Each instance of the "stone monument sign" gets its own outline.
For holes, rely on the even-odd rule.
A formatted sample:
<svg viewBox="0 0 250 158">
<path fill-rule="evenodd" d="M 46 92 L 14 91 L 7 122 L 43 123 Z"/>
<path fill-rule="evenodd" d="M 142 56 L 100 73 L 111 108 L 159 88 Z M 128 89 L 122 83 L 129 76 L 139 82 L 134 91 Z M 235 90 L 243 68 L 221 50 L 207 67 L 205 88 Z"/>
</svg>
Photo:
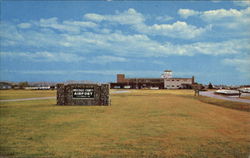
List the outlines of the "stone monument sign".
<svg viewBox="0 0 250 158">
<path fill-rule="evenodd" d="M 61 84 L 57 84 L 57 105 L 100 105 L 107 106 L 110 104 L 109 97 L 109 88 L 110 90 L 109 84 L 65 84 L 67 85 Z"/>
</svg>

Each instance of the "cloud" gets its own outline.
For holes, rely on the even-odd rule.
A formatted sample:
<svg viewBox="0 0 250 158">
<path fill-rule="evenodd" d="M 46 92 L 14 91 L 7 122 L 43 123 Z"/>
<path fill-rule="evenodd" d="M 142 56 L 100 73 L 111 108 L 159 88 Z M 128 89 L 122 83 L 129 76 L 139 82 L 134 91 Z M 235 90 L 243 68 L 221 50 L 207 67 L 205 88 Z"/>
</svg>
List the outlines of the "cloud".
<svg viewBox="0 0 250 158">
<path fill-rule="evenodd" d="M 18 27 L 23 29 L 27 29 L 31 27 L 31 24 L 29 23 L 21 23 L 17 25 Z"/>
<path fill-rule="evenodd" d="M 238 1 L 240 0 L 237 1 L 233 1 L 235 5 L 243 7 L 249 7 L 250 5 L 250 1 L 249 0 L 243 1 Z"/>
<path fill-rule="evenodd" d="M 243 15 L 246 10 L 238 11 L 240 10 L 234 9 L 228 9 L 230 10 L 222 9 L 216 9 L 218 10 L 213 10 L 205 11 L 202 13 L 201 14 L 201 18 L 206 21 L 215 21 L 220 20 L 224 18 L 239 18 Z"/>
<path fill-rule="evenodd" d="M 37 62 L 64 62 L 81 61 L 85 59 L 86 58 L 77 55 L 75 54 L 63 53 L 59 52 L 61 53 L 49 52 L 45 51 L 43 52 L 0 52 L 0 54 L 2 57 L 6 57 L 10 58 L 11 57 L 18 58 L 26 60 L 29 60 Z"/>
<path fill-rule="evenodd" d="M 199 13 L 200 12 L 189 9 L 180 9 L 179 8 L 178 13 L 181 17 L 186 19 L 187 18 L 190 16 L 199 15 Z"/>
<path fill-rule="evenodd" d="M 67 21 L 67 20 L 60 22 L 57 17 L 51 17 L 53 18 L 49 18 L 45 19 L 43 18 L 38 21 L 32 21 L 29 23 L 22 23 L 17 25 L 21 28 L 30 28 L 32 25 L 35 26 L 42 28 L 54 29 L 55 30 L 63 32 L 76 33 L 81 33 L 79 32 L 83 29 L 90 28 L 95 28 L 99 26 L 96 23 L 88 21 Z"/>
<path fill-rule="evenodd" d="M 131 8 L 130 7 L 127 11 L 121 12 L 116 13 L 118 14 L 112 15 L 103 15 L 92 13 L 85 14 L 84 17 L 85 18 L 89 20 L 91 20 L 99 22 L 103 21 L 116 22 L 120 24 L 126 24 L 128 25 L 139 24 L 143 23 L 145 19 L 143 15 L 142 14 L 137 12 L 135 9 Z"/>
<path fill-rule="evenodd" d="M 155 24 L 151 26 L 141 25 L 136 26 L 138 31 L 145 33 L 149 35 L 157 35 L 166 36 L 174 38 L 191 39 L 200 36 L 208 30 L 210 29 L 210 27 L 204 28 L 199 28 L 195 26 L 191 25 L 188 25 L 186 22 L 178 21 L 172 24 Z"/>
<path fill-rule="evenodd" d="M 173 17 L 166 15 L 164 16 L 157 16 L 156 19 L 157 20 L 161 22 L 164 22 L 169 21 L 175 19 Z"/>
<path fill-rule="evenodd" d="M 225 64 L 233 66 L 237 70 L 243 74 L 249 79 L 250 79 L 250 55 L 248 55 L 250 54 L 246 55 L 240 58 L 239 57 L 237 58 L 227 58 L 222 61 Z"/>
<path fill-rule="evenodd" d="M 179 15 L 185 18 L 190 17 L 188 16 L 193 16 L 198 15 L 205 21 L 215 21 L 220 20 L 224 18 L 241 18 L 245 16 L 249 16 L 250 12 L 250 8 L 246 8 L 246 9 L 239 10 L 235 9 L 220 9 L 204 11 L 197 11 L 189 9 L 179 9 L 178 11 Z"/>
<path fill-rule="evenodd" d="M 100 22 L 106 19 L 105 16 L 93 13 L 88 13 L 84 15 L 84 19 L 85 18 L 89 20 Z"/>
<path fill-rule="evenodd" d="M 58 22 L 58 18 L 54 17 L 53 18 L 45 19 L 40 19 L 39 23 L 38 21 L 37 24 L 40 27 L 51 28 L 61 31 L 76 32 L 77 34 L 80 30 L 79 29 L 79 27 L 71 26 L 72 25 L 67 25 L 59 24 Z"/>
<path fill-rule="evenodd" d="M 198 42 L 188 45 L 183 45 L 184 49 L 196 54 L 217 55 L 236 54 L 243 54 L 250 51 L 250 46 L 248 45 L 249 41 L 249 39 L 241 39 L 239 40 L 231 40 L 220 42 Z"/>
<path fill-rule="evenodd" d="M 112 56 L 102 55 L 104 56 L 99 56 L 93 57 L 95 58 L 91 60 L 90 63 L 103 64 L 117 62 L 128 62 L 129 60 L 123 57 Z"/>
<path fill-rule="evenodd" d="M 88 22 L 84 21 L 63 21 L 63 24 L 77 26 L 81 27 L 85 27 L 86 28 L 87 27 L 92 28 L 97 27 L 97 24 L 92 22 L 86 21 Z"/>
<path fill-rule="evenodd" d="M 212 28 L 209 26 L 203 28 L 194 26 L 187 23 L 183 21 L 177 21 L 171 24 L 157 24 L 148 25 L 144 23 L 146 19 L 143 14 L 139 13 L 134 9 L 131 8 L 123 12 L 117 12 L 113 15 L 103 15 L 91 13 L 84 15 L 84 18 L 91 21 L 72 21 L 74 20 L 69 21 L 67 20 L 60 22 L 57 17 L 55 17 L 44 19 L 43 18 L 38 21 L 33 21 L 25 23 L 18 24 L 18 28 L 30 28 L 30 30 L 35 29 L 40 29 L 40 31 L 38 32 L 33 31 L 33 33 L 38 35 L 41 32 L 46 33 L 48 36 L 52 34 L 57 34 L 53 31 L 60 31 L 59 35 L 66 34 L 73 34 L 78 35 L 83 34 L 90 29 L 94 32 L 104 33 L 109 33 L 111 32 L 109 27 L 116 23 L 122 25 L 129 25 L 130 30 L 138 33 L 136 34 L 144 34 L 150 36 L 164 36 L 173 38 L 188 39 L 192 39 L 201 36 Z M 162 16 L 155 19 L 162 20 L 167 20 L 173 18 L 168 16 Z M 29 43 L 34 43 L 35 39 L 31 35 Z M 70 46 L 70 43 L 61 42 L 62 45 L 66 46 Z M 108 24 L 98 24 L 95 22 L 101 22 L 103 21 L 108 22 Z M 9 45 L 14 44 L 14 41 L 6 41 Z M 15 33 L 21 35 L 18 29 L 13 27 L 17 33 Z M 5 27 L 6 31 L 11 30 Z M 49 41 L 55 44 L 55 41 Z M 58 41 L 61 39 L 55 39 Z M 43 36 L 42 34 L 38 36 Z M 22 37 L 25 38 L 25 36 Z"/>
<path fill-rule="evenodd" d="M 232 39 L 224 41 L 212 42 L 196 42 L 188 41 L 187 43 L 179 44 L 175 44 L 168 41 L 160 41 L 153 36 L 164 36 L 173 38 L 192 39 L 200 36 L 211 29 L 210 25 L 204 28 L 191 25 L 183 21 L 179 21 L 169 24 L 158 24 L 146 25 L 145 22 L 146 18 L 134 9 L 129 9 L 123 12 L 117 12 L 113 15 L 85 14 L 84 16 L 85 20 L 81 21 L 68 20 L 62 21 L 55 17 L 29 22 L 30 28 L 25 29 L 20 29 L 20 26 L 25 24 L 1 23 L 0 28 L 1 44 L 6 50 L 19 48 L 21 52 L 26 52 L 22 50 L 40 50 L 24 54 L 20 53 L 27 59 L 40 60 L 46 60 L 59 59 L 66 62 L 80 59 L 84 61 L 84 56 L 88 56 L 87 54 L 91 54 L 90 56 L 95 56 L 98 58 L 89 60 L 89 62 L 98 63 L 98 60 L 105 62 L 125 62 L 133 57 L 155 57 L 178 56 L 190 56 L 198 54 L 213 55 L 244 54 L 250 50 L 249 44 L 249 40 L 245 39 Z M 114 26 L 113 23 L 118 23 L 124 25 L 128 25 L 132 30 L 131 32 L 127 31 L 122 32 L 122 28 Z M 249 11 L 247 10 L 240 11 L 245 14 Z M 109 52 L 108 55 L 103 55 L 102 52 Z M 229 14 L 238 14 L 233 11 Z M 137 20 L 131 22 L 132 18 Z M 205 12 L 201 12 L 201 14 L 205 14 Z M 48 57 L 52 55 L 51 59 Z"/>
<path fill-rule="evenodd" d="M 9 48 L 14 47 L 44 50 L 51 50 L 48 52 L 54 52 L 53 50 L 60 52 L 67 52 L 67 54 L 77 54 L 84 56 L 88 53 L 95 53 L 92 55 L 101 56 L 100 52 L 109 52 L 110 56 L 121 57 L 163 57 L 173 55 L 178 55 L 189 56 L 197 54 L 215 55 L 236 54 L 241 54 L 250 50 L 249 44 L 249 40 L 245 39 L 230 40 L 218 42 L 197 42 L 186 44 L 175 44 L 168 42 L 161 42 L 151 39 L 147 34 L 125 34 L 119 31 L 107 33 L 99 32 L 82 32 L 78 34 L 62 33 L 55 33 L 54 31 L 34 30 L 17 31 L 17 28 L 13 25 L 10 24 L 5 26 L 1 34 L 2 40 L 2 45 Z M 158 30 L 160 32 L 169 30 L 179 32 L 176 28 L 183 29 L 188 26 L 187 24 L 181 22 L 174 24 L 179 26 L 166 25 L 158 26 L 155 25 L 153 30 L 150 31 L 155 34 L 154 30 Z M 120 59 L 121 62 L 124 59 Z M 190 35 L 185 36 L 191 36 L 192 32 Z M 177 33 L 176 35 L 181 35 Z"/>
<path fill-rule="evenodd" d="M 187 9 L 181 9 L 177 12 L 179 13 L 181 17 L 186 18 L 190 16 L 198 16 L 204 21 L 215 26 L 217 26 L 229 29 L 235 29 L 240 31 L 244 30 L 243 31 L 249 30 L 248 28 L 250 24 L 250 7 L 248 7 L 248 8 L 240 10 L 234 9 L 220 9 L 204 11 L 198 11 Z M 250 33 L 249 31 L 246 32 Z"/>
<path fill-rule="evenodd" d="M 108 15 L 92 14 L 94 13 L 84 15 L 84 18 L 97 22 L 108 21 L 106 22 L 117 23 L 123 25 L 130 25 L 130 29 L 131 28 L 140 33 L 146 34 L 150 36 L 154 35 L 155 36 L 165 36 L 174 38 L 189 39 L 195 38 L 202 35 L 204 33 L 209 30 L 209 27 L 203 28 L 199 28 L 193 25 L 190 25 L 185 22 L 179 21 L 175 22 L 171 24 L 160 24 L 146 25 L 145 23 L 146 19 L 143 14 L 142 14 L 138 12 L 134 9 L 131 8 L 126 11 L 119 13 L 121 12 L 119 12 L 114 15 Z M 171 20 L 172 18 L 173 17 L 165 16 L 155 18 L 158 20 Z"/>
<path fill-rule="evenodd" d="M 250 33 L 248 27 L 249 27 L 250 23 L 250 7 L 245 9 L 240 10 L 234 9 L 225 10 L 225 9 L 212 10 L 206 11 L 201 14 L 201 18 L 205 21 L 213 24 L 214 25 L 220 26 L 225 28 L 232 29 L 244 30 L 244 31 L 248 30 L 247 32 Z"/>
</svg>

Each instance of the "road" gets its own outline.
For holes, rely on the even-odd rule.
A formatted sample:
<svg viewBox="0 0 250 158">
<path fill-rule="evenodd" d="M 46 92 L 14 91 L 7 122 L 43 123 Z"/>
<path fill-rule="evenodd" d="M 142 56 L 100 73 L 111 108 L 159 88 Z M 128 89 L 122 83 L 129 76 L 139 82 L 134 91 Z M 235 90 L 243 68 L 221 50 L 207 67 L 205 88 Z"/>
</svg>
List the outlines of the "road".
<svg viewBox="0 0 250 158">
<path fill-rule="evenodd" d="M 219 99 L 227 100 L 237 102 L 250 103 L 250 100 L 240 98 L 237 96 L 226 96 L 215 94 L 214 95 L 214 91 L 202 91 L 201 90 L 200 95 L 214 98 Z M 242 93 L 241 97 L 242 96 L 250 96 L 250 94 L 248 93 Z"/>
<path fill-rule="evenodd" d="M 0 102 L 9 102 L 22 101 L 35 100 L 39 100 L 52 99 L 56 99 L 56 97 L 37 97 L 35 98 L 30 98 L 16 99 L 12 99 L 0 100 Z"/>
</svg>

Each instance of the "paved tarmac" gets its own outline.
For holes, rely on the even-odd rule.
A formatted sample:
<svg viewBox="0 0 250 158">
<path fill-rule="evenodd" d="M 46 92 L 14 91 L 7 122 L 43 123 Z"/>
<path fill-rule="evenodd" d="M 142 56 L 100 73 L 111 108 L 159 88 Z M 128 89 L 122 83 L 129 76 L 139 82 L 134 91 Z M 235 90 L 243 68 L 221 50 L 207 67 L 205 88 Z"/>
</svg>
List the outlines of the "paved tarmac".
<svg viewBox="0 0 250 158">
<path fill-rule="evenodd" d="M 130 92 L 131 91 L 122 90 L 120 91 L 116 91 L 110 93 L 112 94 L 125 93 Z"/>
<path fill-rule="evenodd" d="M 200 95 L 214 98 L 219 99 L 227 100 L 237 102 L 250 103 L 250 100 L 246 99 L 239 98 L 237 94 L 237 96 L 230 96 L 214 94 L 214 91 L 202 91 L 201 90 Z M 241 97 L 242 96 L 250 96 L 250 93 L 242 93 Z"/>
</svg>

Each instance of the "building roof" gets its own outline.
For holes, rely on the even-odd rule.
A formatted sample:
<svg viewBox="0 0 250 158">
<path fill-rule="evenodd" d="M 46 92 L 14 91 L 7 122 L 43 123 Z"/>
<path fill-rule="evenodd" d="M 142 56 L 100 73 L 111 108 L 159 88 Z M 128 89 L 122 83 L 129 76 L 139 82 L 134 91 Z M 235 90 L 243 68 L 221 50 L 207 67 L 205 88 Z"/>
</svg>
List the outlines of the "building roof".
<svg viewBox="0 0 250 158">
<path fill-rule="evenodd" d="M 170 70 L 166 70 L 163 72 L 173 72 Z"/>
<path fill-rule="evenodd" d="M 163 78 L 166 79 L 193 79 L 191 78 Z"/>
<path fill-rule="evenodd" d="M 152 80 L 157 79 L 163 80 L 166 79 L 192 79 L 192 77 L 190 78 L 124 78 L 127 79 L 138 79 L 136 80 L 141 79 L 154 79 Z"/>
<path fill-rule="evenodd" d="M 163 78 L 124 78 L 127 79 L 165 79 Z"/>
</svg>

